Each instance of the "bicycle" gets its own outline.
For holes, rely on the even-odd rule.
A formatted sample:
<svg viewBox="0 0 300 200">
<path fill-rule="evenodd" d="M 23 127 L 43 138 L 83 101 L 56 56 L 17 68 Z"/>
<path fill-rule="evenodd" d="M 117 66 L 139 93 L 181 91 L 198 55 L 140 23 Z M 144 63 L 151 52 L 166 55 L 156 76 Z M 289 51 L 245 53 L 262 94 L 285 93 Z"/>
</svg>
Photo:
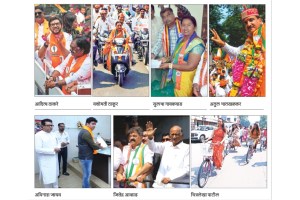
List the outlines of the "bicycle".
<svg viewBox="0 0 300 200">
<path fill-rule="evenodd" d="M 250 140 L 249 138 L 247 142 L 248 144 L 248 149 L 246 154 L 246 158 L 245 159 L 247 164 L 249 163 L 249 159 L 251 159 L 253 155 L 254 151 L 254 148 L 253 148 L 255 140 L 250 138 Z"/>
<path fill-rule="evenodd" d="M 235 147 L 233 145 L 233 136 L 229 136 L 227 140 L 227 144 L 224 150 L 224 154 L 223 159 L 229 154 L 230 149 L 234 149 L 235 151 Z"/>
<path fill-rule="evenodd" d="M 203 157 L 203 161 L 201 164 L 199 169 L 197 178 L 198 182 L 198 186 L 201 188 L 203 188 L 206 184 L 208 180 L 208 179 L 211 174 L 213 168 L 212 165 L 213 165 L 212 160 L 212 153 L 213 155 L 212 145 L 215 143 L 206 143 L 201 145 L 203 145 L 202 151 L 203 150 L 204 155 Z"/>
<path fill-rule="evenodd" d="M 264 151 L 267 147 L 266 143 L 267 145 L 266 140 L 268 139 L 264 136 L 262 136 L 260 140 L 260 151 L 262 152 L 263 149 Z"/>
</svg>

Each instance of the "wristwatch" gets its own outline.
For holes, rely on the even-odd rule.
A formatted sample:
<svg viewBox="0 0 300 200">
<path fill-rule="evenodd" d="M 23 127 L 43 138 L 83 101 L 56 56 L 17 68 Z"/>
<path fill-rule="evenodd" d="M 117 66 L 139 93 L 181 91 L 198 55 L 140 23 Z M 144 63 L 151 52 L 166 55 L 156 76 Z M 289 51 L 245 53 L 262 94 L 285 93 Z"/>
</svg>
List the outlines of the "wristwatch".
<svg viewBox="0 0 300 200">
<path fill-rule="evenodd" d="M 47 45 L 45 41 L 44 46 L 46 48 L 48 48 L 49 45 L 48 44 Z"/>
</svg>

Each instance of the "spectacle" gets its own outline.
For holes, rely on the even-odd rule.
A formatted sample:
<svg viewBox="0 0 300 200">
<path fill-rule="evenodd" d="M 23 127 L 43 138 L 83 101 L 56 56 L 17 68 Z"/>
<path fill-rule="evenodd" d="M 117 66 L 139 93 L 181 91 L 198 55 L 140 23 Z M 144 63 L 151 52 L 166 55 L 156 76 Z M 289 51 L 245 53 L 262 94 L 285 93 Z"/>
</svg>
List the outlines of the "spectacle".
<svg viewBox="0 0 300 200">
<path fill-rule="evenodd" d="M 168 138 L 164 139 L 166 138 L 162 139 L 162 141 L 170 141 L 170 139 Z"/>
<path fill-rule="evenodd" d="M 60 26 L 62 24 L 58 22 L 59 23 L 54 23 L 50 24 L 51 27 L 56 26 Z"/>
<path fill-rule="evenodd" d="M 41 12 L 35 12 L 35 15 L 41 15 L 43 13 Z"/>
</svg>

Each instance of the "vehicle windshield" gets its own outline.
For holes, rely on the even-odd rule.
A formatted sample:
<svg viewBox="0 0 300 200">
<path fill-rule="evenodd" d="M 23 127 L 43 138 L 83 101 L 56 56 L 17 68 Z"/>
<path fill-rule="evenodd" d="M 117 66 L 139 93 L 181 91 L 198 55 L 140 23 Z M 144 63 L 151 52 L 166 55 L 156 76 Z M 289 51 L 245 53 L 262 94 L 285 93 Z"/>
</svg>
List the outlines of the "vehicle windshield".
<svg viewBox="0 0 300 200">
<path fill-rule="evenodd" d="M 207 130 L 206 129 L 206 127 L 205 126 L 202 126 L 198 127 L 198 130 L 203 131 Z"/>
</svg>

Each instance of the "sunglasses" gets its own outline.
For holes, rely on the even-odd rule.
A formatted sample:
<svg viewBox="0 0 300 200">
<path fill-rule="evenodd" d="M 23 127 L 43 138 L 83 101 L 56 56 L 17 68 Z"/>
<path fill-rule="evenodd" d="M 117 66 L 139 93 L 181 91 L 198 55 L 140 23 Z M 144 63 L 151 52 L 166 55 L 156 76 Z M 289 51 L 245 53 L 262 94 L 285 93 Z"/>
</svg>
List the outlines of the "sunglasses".
<svg viewBox="0 0 300 200">
<path fill-rule="evenodd" d="M 43 13 L 41 12 L 35 12 L 35 15 L 41 15 Z"/>
<path fill-rule="evenodd" d="M 162 139 L 163 143 L 165 141 L 170 141 L 170 139 L 168 138 L 164 138 Z"/>
</svg>

